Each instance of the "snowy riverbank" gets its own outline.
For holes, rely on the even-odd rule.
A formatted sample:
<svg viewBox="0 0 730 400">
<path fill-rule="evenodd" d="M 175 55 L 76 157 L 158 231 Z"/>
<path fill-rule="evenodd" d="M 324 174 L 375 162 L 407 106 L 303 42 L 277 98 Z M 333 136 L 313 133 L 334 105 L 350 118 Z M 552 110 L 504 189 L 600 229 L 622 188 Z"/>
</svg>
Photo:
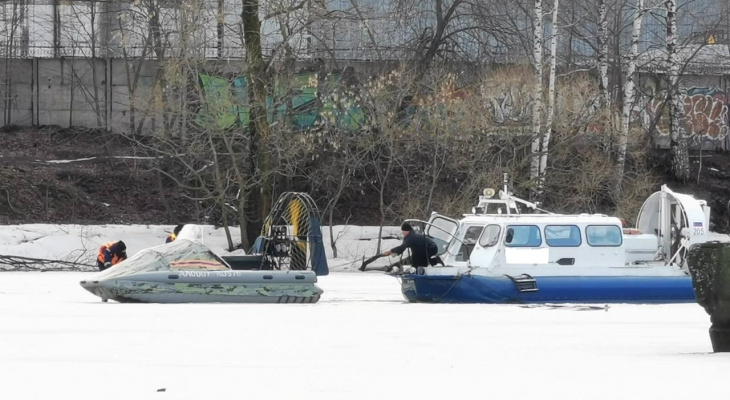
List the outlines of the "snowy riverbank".
<svg viewBox="0 0 730 400">
<path fill-rule="evenodd" d="M 127 246 L 129 256 L 143 249 L 163 243 L 174 226 L 162 225 L 72 225 L 27 224 L 0 226 L 0 255 L 29 257 L 34 258 L 77 262 L 87 264 L 93 264 L 100 245 L 110 241 L 123 240 Z M 324 227 L 324 243 L 331 271 L 356 271 L 363 256 L 370 256 L 375 254 L 377 247 L 378 227 L 344 226 L 334 226 L 334 235 L 338 250 L 338 258 L 333 258 L 329 229 Z M 203 243 L 219 255 L 231 254 L 226 251 L 227 243 L 224 230 L 206 226 L 203 230 Z M 383 233 L 383 248 L 395 247 L 401 241 L 394 238 L 401 233 L 398 227 L 385 227 Z M 240 243 L 240 234 L 236 228 L 230 228 L 234 243 Z M 388 260 L 382 259 L 372 265 L 385 264 Z"/>
</svg>

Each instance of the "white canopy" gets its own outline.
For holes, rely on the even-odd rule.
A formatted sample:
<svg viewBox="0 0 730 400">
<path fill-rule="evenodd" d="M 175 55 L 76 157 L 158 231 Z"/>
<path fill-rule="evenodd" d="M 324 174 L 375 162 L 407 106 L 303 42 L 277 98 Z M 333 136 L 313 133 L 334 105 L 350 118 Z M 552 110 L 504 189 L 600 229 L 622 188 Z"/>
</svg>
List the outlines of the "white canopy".
<svg viewBox="0 0 730 400">
<path fill-rule="evenodd" d="M 153 247 L 143 250 L 126 260 L 100 273 L 97 277 L 101 279 L 107 279 L 145 272 L 172 270 L 204 270 L 211 271 L 228 270 L 229 268 L 226 264 L 204 245 L 184 239 L 178 239 L 173 242 Z"/>
</svg>

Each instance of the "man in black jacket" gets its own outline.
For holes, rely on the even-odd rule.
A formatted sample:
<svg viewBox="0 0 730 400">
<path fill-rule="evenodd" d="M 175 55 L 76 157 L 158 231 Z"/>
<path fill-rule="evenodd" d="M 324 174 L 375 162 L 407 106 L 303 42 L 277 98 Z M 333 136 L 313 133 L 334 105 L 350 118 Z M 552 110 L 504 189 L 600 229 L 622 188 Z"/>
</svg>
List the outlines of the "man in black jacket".
<svg viewBox="0 0 730 400">
<path fill-rule="evenodd" d="M 425 267 L 439 263 L 443 264 L 437 255 L 438 247 L 431 239 L 423 235 L 413 231 L 412 227 L 409 223 L 405 222 L 401 227 L 404 238 L 401 245 L 382 253 L 385 257 L 394 254 L 401 255 L 407 248 L 411 250 L 411 255 L 412 265 L 414 268 L 421 267 Z"/>
</svg>

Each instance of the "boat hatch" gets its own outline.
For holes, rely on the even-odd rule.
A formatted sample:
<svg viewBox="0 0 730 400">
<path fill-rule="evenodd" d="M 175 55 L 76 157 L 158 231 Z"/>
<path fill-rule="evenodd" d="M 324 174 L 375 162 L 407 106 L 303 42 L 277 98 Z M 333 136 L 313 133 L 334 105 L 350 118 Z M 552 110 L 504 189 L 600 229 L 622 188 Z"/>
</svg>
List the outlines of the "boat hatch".
<svg viewBox="0 0 730 400">
<path fill-rule="evenodd" d="M 459 223 L 457 220 L 435 213 L 434 212 L 429 220 L 428 224 L 426 225 L 425 234 L 431 238 L 435 242 L 439 249 L 438 255 L 444 254 L 454 240 L 455 238 L 455 234 L 459 227 Z"/>
</svg>

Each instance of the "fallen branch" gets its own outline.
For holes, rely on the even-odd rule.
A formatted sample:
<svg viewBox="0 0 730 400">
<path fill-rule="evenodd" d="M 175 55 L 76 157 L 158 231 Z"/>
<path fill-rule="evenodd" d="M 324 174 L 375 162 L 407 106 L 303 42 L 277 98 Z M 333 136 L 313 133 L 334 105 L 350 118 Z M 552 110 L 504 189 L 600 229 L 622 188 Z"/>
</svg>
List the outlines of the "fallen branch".
<svg viewBox="0 0 730 400">
<path fill-rule="evenodd" d="M 41 259 L 18 256 L 0 255 L 0 271 L 94 271 L 96 268 L 92 265 L 74 262 L 58 260 Z"/>
</svg>

